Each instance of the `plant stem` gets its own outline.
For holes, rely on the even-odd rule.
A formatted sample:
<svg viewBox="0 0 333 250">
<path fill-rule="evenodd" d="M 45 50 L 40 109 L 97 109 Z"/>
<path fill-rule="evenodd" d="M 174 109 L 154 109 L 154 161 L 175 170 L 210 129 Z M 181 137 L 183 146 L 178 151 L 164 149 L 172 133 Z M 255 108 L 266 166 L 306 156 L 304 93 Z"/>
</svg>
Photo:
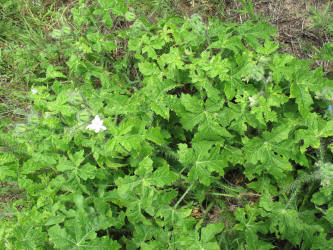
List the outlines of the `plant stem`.
<svg viewBox="0 0 333 250">
<path fill-rule="evenodd" d="M 194 184 L 193 182 L 187 189 L 181 197 L 174 206 L 174 209 L 176 209 L 180 203 L 185 197 L 187 194 L 192 188 Z"/>
</svg>

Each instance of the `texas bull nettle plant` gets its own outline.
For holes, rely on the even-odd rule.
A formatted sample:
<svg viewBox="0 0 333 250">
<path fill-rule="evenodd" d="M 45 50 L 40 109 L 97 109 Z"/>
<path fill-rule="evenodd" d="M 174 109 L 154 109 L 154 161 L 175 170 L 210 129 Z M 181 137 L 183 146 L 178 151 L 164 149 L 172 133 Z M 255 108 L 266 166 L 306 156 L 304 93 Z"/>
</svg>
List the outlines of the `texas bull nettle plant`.
<svg viewBox="0 0 333 250">
<path fill-rule="evenodd" d="M 12 216 L 3 217 L 0 229 L 0 243 L 3 249 L 170 249 L 270 249 L 280 246 L 308 249 L 330 249 L 333 244 L 333 181 L 332 157 L 333 120 L 327 110 L 332 101 L 333 81 L 326 78 L 321 68 L 311 69 L 311 62 L 297 59 L 290 55 L 277 53 L 278 44 L 274 42 L 275 30 L 264 22 L 237 24 L 212 20 L 205 24 L 197 14 L 188 19 L 173 17 L 151 24 L 143 18 L 136 20 L 121 1 L 100 1 L 87 7 L 82 0 L 72 11 L 76 29 L 63 40 L 71 46 L 66 56 L 66 65 L 49 67 L 46 76 L 38 77 L 30 94 L 31 114 L 19 124 L 2 127 L 0 142 L 8 149 L 0 154 L 0 180 L 17 183 L 25 196 L 13 204 Z M 114 31 L 112 26 L 119 20 L 132 23 L 122 30 Z M 98 23 L 110 29 L 106 34 Z"/>
</svg>

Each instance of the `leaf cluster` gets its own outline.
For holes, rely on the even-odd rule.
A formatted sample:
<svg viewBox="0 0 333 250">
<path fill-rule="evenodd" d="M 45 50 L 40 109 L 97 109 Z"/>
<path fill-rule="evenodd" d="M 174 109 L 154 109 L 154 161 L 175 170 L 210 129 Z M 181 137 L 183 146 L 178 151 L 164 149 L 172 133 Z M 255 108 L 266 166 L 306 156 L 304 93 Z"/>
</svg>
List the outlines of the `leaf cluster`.
<svg viewBox="0 0 333 250">
<path fill-rule="evenodd" d="M 332 148 L 333 122 L 327 109 L 332 100 L 333 81 L 326 78 L 321 68 L 311 70 L 311 62 L 297 59 L 290 55 L 277 53 L 278 45 L 274 40 L 275 30 L 265 22 L 227 23 L 213 19 L 206 25 L 198 14 L 186 19 L 175 17 L 164 18 L 153 24 L 142 18 L 138 20 L 122 1 L 99 0 L 91 4 L 81 1 L 71 9 L 73 28 L 53 29 L 53 42 L 69 46 L 61 50 L 65 64 L 51 64 L 45 57 L 42 61 L 44 70 L 29 80 L 36 92 L 29 93 L 30 111 L 21 122 L 1 124 L 0 141 L 3 148 L 0 152 L 0 181 L 16 182 L 26 196 L 13 204 L 14 216 L 1 218 L 0 246 L 9 249 L 136 249 L 270 249 L 276 247 L 298 247 L 302 249 L 328 249 L 332 246 L 333 213 Z M 86 128 L 96 115 L 100 116 L 106 129 L 98 134 Z M 198 206 L 202 212 L 197 217 L 192 214 Z M 213 220 L 211 210 L 219 216 Z"/>
</svg>

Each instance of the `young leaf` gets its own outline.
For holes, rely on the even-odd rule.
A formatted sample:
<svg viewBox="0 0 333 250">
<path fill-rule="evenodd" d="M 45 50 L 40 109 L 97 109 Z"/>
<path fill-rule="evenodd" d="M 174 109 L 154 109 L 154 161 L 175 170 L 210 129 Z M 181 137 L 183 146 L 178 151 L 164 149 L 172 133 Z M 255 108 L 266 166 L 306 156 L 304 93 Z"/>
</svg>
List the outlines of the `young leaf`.
<svg viewBox="0 0 333 250">
<path fill-rule="evenodd" d="M 48 233 L 51 241 L 57 249 L 69 249 L 73 248 L 88 249 L 98 249 L 107 247 L 109 249 L 113 249 L 115 250 L 121 247 L 118 242 L 108 238 L 97 238 L 97 234 L 96 232 L 102 229 L 106 229 L 111 224 L 104 220 L 107 218 L 98 217 L 94 216 L 90 216 L 83 212 L 79 212 L 74 219 L 68 220 L 65 223 L 64 228 L 57 224 L 48 229 Z"/>
<path fill-rule="evenodd" d="M 296 102 L 298 105 L 299 111 L 304 118 L 307 118 L 309 113 L 311 112 L 310 106 L 313 104 L 313 101 L 310 94 L 309 93 L 308 88 L 307 88 L 305 83 L 292 83 L 290 90 L 290 94 L 291 98 L 296 98 Z"/>
<path fill-rule="evenodd" d="M 210 148 L 205 146 L 205 144 L 198 144 L 194 150 L 192 148 L 188 148 L 183 144 L 179 144 L 179 151 L 178 151 L 180 162 L 184 164 L 190 166 L 190 170 L 188 174 L 189 180 L 190 182 L 198 180 L 204 185 L 209 186 L 213 180 L 212 181 L 211 174 L 213 172 L 217 172 L 220 176 L 224 176 L 224 170 L 222 169 L 228 165 L 226 159 L 221 157 L 220 151 L 218 147 L 212 147 Z"/>
</svg>

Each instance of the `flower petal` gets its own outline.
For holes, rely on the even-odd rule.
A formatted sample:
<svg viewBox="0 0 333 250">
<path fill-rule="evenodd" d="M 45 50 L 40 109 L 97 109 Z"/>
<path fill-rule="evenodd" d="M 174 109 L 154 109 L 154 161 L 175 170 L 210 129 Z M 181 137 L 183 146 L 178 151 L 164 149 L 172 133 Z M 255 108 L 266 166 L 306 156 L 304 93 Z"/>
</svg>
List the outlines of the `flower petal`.
<svg viewBox="0 0 333 250">
<path fill-rule="evenodd" d="M 87 126 L 86 129 L 93 130 L 94 128 L 93 124 L 91 124 Z"/>
<path fill-rule="evenodd" d="M 94 119 L 92 120 L 91 124 L 86 127 L 86 128 L 90 130 L 94 130 L 97 134 L 98 133 L 102 130 L 106 130 L 106 128 L 107 127 L 103 126 L 103 120 L 100 119 L 99 115 L 96 115 Z"/>
</svg>

